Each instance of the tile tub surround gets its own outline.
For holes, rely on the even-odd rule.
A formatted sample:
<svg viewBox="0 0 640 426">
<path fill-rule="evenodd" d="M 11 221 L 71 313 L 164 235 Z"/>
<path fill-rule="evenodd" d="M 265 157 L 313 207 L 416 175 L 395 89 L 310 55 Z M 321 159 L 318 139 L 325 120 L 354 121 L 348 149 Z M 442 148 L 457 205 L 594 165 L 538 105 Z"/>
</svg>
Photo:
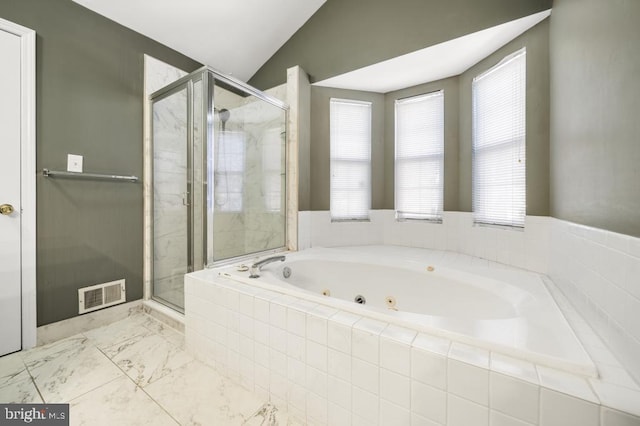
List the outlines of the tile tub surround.
<svg viewBox="0 0 640 426">
<path fill-rule="evenodd" d="M 458 212 L 444 212 L 442 224 L 395 221 L 394 210 L 372 210 L 369 222 L 346 223 L 342 222 L 331 223 L 329 211 L 299 211 L 299 246 L 303 248 L 377 244 L 386 244 L 447 250 L 509 265 L 548 275 L 576 307 L 582 316 L 610 348 L 635 379 L 640 382 L 640 323 L 637 314 L 640 310 L 640 239 L 547 217 L 526 216 L 524 231 L 473 225 L 472 213 Z"/>
<path fill-rule="evenodd" d="M 369 222 L 331 222 L 330 211 L 307 211 L 299 212 L 299 246 L 303 248 L 384 244 L 452 251 L 541 273 L 548 273 L 550 223 L 551 217 L 526 216 L 524 230 L 515 230 L 484 226 L 474 226 L 472 213 L 458 212 L 444 212 L 442 224 L 420 221 L 396 221 L 394 210 L 371 210 Z"/>
<path fill-rule="evenodd" d="M 640 389 L 626 376 L 607 375 L 607 379 L 589 380 L 377 320 L 262 288 L 250 286 L 218 276 L 216 270 L 206 270 L 186 275 L 186 308 L 185 325 L 187 350 L 196 357 L 259 395 L 268 396 L 275 405 L 287 410 L 290 417 L 309 424 L 326 425 L 352 424 L 499 425 L 640 425 Z M 593 346 L 598 344 L 598 339 L 591 334 Z"/>
<path fill-rule="evenodd" d="M 640 239 L 624 235 L 554 219 L 551 223 L 551 243 L 549 267 L 549 276 L 569 299 L 580 313 L 636 380 L 640 380 Z"/>
</svg>

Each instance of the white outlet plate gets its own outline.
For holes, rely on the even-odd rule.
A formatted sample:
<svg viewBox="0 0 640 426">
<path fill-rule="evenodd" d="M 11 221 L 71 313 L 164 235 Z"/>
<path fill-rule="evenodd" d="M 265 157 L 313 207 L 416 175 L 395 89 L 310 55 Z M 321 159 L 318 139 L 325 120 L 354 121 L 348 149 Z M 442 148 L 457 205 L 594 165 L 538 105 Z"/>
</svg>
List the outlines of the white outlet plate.
<svg viewBox="0 0 640 426">
<path fill-rule="evenodd" d="M 67 171 L 72 172 L 76 172 L 81 173 L 83 170 L 83 156 L 80 155 L 68 154 Z"/>
</svg>

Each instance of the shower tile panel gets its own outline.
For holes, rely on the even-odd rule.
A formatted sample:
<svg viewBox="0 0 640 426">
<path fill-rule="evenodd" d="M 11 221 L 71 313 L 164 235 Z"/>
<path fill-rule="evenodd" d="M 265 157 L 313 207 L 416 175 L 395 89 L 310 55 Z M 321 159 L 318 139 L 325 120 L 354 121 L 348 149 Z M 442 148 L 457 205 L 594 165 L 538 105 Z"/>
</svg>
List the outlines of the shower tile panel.
<svg viewBox="0 0 640 426">
<path fill-rule="evenodd" d="M 186 75 L 186 72 L 164 62 L 147 55 L 145 55 L 145 95 L 147 96 Z"/>
<path fill-rule="evenodd" d="M 285 103 L 288 102 L 288 91 L 287 84 L 285 83 L 266 90 L 265 93 L 266 93 L 280 100 Z"/>
</svg>

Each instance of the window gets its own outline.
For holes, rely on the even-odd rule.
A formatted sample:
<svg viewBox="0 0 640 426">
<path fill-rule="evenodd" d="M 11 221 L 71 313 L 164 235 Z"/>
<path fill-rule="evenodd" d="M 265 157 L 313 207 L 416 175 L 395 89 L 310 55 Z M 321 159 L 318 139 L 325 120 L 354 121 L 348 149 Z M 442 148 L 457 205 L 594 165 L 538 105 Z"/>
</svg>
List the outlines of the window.
<svg viewBox="0 0 640 426">
<path fill-rule="evenodd" d="M 395 103 L 395 198 L 396 218 L 401 219 L 420 219 L 442 221 L 443 199 L 444 143 L 444 95 L 442 91 L 398 100 Z"/>
<path fill-rule="evenodd" d="M 526 211 L 525 159 L 526 151 L 525 139 L 526 131 L 525 106 L 526 94 L 526 51 L 523 49 L 503 59 L 500 63 L 474 79 L 472 84 L 473 100 L 472 113 L 473 117 L 472 146 L 473 201 L 474 223 L 523 227 Z"/>
<path fill-rule="evenodd" d="M 371 200 L 371 103 L 351 100 L 337 99 L 330 99 L 330 207 L 332 220 L 368 220 Z"/>
<path fill-rule="evenodd" d="M 241 212 L 243 209 L 243 194 L 245 163 L 245 141 L 243 132 L 222 131 L 217 142 L 218 150 L 215 156 L 214 179 L 214 209 L 226 212 Z"/>
</svg>

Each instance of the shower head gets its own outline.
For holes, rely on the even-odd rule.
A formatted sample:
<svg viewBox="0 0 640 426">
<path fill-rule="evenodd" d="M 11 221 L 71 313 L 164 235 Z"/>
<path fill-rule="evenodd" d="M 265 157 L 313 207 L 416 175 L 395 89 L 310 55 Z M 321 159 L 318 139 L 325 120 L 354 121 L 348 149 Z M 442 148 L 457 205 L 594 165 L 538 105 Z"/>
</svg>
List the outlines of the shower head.
<svg viewBox="0 0 640 426">
<path fill-rule="evenodd" d="M 221 121 L 223 124 L 227 122 L 230 117 L 230 111 L 224 108 L 223 108 L 218 111 L 219 117 Z"/>
</svg>

